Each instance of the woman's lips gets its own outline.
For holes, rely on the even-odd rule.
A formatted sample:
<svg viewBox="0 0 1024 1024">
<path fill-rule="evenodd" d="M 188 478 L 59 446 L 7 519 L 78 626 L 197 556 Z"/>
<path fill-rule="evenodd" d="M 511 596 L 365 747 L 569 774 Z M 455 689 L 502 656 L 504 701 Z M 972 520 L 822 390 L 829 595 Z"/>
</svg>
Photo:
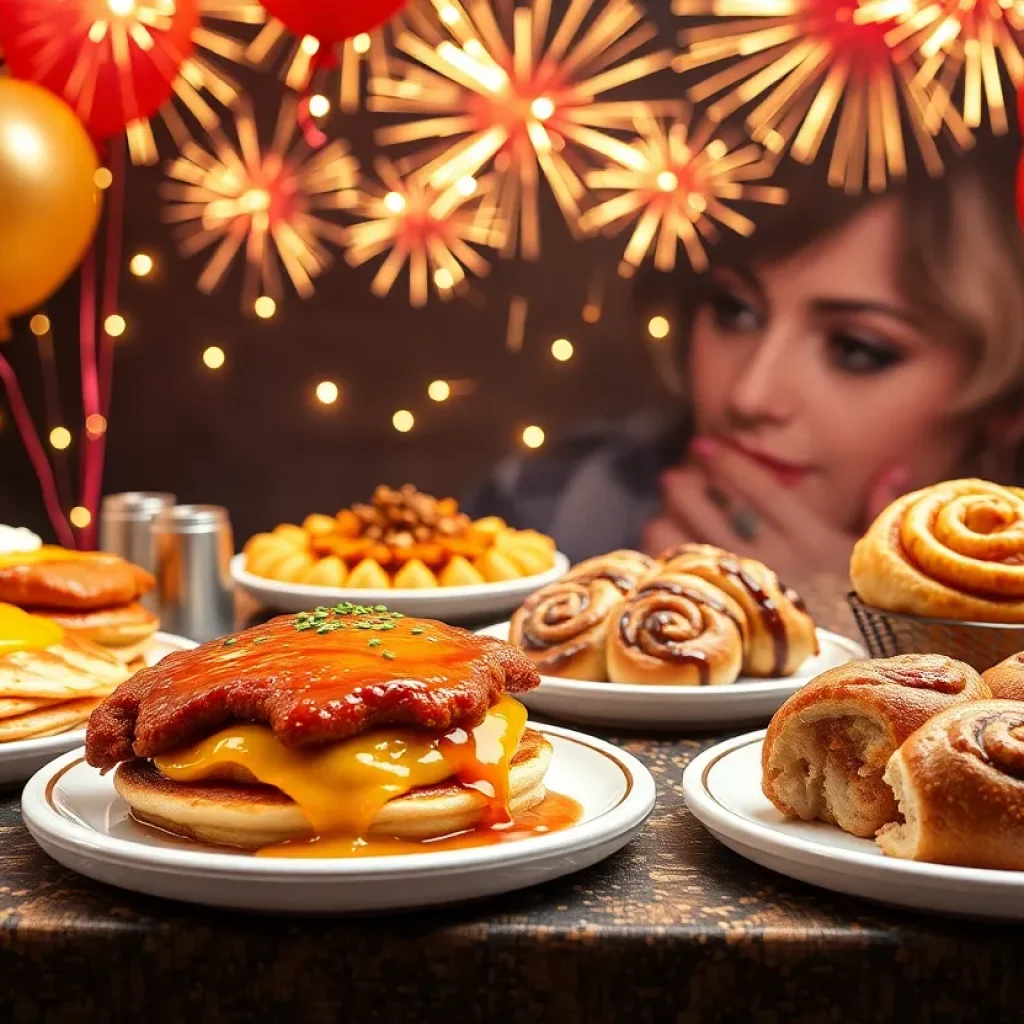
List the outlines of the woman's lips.
<svg viewBox="0 0 1024 1024">
<path fill-rule="evenodd" d="M 721 443 L 746 456 L 772 473 L 782 486 L 789 488 L 795 487 L 804 480 L 810 471 L 809 467 L 787 462 L 759 451 L 733 438 L 718 437 Z"/>
</svg>

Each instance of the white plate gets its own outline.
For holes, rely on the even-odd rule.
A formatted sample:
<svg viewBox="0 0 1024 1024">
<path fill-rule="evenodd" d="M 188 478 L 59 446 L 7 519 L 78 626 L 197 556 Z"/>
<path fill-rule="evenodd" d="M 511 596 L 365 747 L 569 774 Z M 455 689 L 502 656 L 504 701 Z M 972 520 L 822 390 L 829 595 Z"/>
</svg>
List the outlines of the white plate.
<svg viewBox="0 0 1024 1024">
<path fill-rule="evenodd" d="M 367 605 L 384 604 L 390 609 L 407 615 L 451 621 L 481 619 L 506 613 L 516 608 L 534 591 L 561 578 L 569 568 L 569 559 L 559 551 L 554 568 L 545 573 L 510 581 L 455 587 L 440 587 L 433 589 L 366 589 L 319 587 L 279 582 L 246 572 L 244 554 L 236 555 L 231 562 L 231 575 L 236 585 L 266 608 L 287 612 L 296 612 L 346 601 Z"/>
<path fill-rule="evenodd" d="M 754 862 L 788 876 L 824 888 L 893 905 L 961 915 L 1013 919 L 1024 919 L 1024 873 L 921 863 L 885 857 L 873 840 L 856 838 L 827 823 L 804 822 L 786 818 L 775 809 L 761 792 L 761 751 L 764 731 L 731 739 L 704 752 L 687 767 L 683 779 L 683 793 L 689 809 L 723 844 Z"/>
<path fill-rule="evenodd" d="M 46 737 L 0 744 L 0 786 L 24 782 L 41 767 L 59 755 L 81 746 L 85 740 L 85 729 L 81 728 Z M 146 655 L 147 664 L 152 665 L 173 651 L 191 649 L 198 645 L 185 638 L 160 632 L 156 634 L 153 643 Z"/>
<path fill-rule="evenodd" d="M 565 679 L 543 675 L 540 687 L 516 697 L 532 710 L 577 723 L 613 726 L 681 728 L 708 728 L 752 724 L 766 720 L 794 693 L 810 679 L 829 668 L 867 656 L 865 650 L 854 641 L 822 629 L 817 629 L 820 653 L 803 664 L 796 675 L 787 678 L 761 679 L 743 677 L 729 686 L 704 687 L 640 685 Z M 510 623 L 506 622 L 478 631 L 507 641 Z"/>
<path fill-rule="evenodd" d="M 563 729 L 539 726 L 555 748 L 546 782 L 550 790 L 575 798 L 583 807 L 583 820 L 568 829 L 505 845 L 360 859 L 284 859 L 259 858 L 174 839 L 136 824 L 107 777 L 85 764 L 81 750 L 73 751 L 39 771 L 25 787 L 21 809 L 28 829 L 42 848 L 62 865 L 101 882 L 144 893 L 186 901 L 251 910 L 295 912 L 340 912 L 411 908 L 471 899 L 516 890 L 569 874 L 596 863 L 624 846 L 639 830 L 655 805 L 655 784 L 648 770 L 637 759 L 605 742 Z"/>
</svg>

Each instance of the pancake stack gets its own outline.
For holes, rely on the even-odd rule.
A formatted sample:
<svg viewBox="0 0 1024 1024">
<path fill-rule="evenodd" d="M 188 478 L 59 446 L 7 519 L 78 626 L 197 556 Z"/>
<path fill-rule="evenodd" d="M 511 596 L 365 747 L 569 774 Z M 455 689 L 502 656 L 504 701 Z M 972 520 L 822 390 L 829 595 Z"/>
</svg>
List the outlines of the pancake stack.
<svg viewBox="0 0 1024 1024">
<path fill-rule="evenodd" d="M 144 666 L 146 653 L 159 626 L 158 619 L 138 602 L 155 584 L 154 578 L 143 569 L 115 555 L 95 552 L 78 552 L 56 547 L 44 546 L 34 551 L 0 554 L 0 600 L 51 620 L 61 627 L 67 637 L 95 644 L 133 671 Z"/>
<path fill-rule="evenodd" d="M 130 671 L 119 661 L 101 648 L 87 641 L 67 636 L 61 628 L 45 618 L 30 615 L 10 605 L 0 604 L 0 744 L 53 735 L 81 726 L 104 697 L 130 676 Z"/>
<path fill-rule="evenodd" d="M 541 734 L 527 728 L 526 710 L 510 696 L 539 685 L 539 676 L 527 657 L 509 645 L 434 621 L 407 618 L 382 608 L 344 604 L 289 616 L 163 659 L 119 687 L 92 716 L 87 735 L 87 761 L 104 771 L 117 768 L 114 785 L 139 820 L 196 841 L 285 856 L 349 856 L 381 843 L 419 843 L 468 831 L 498 829 L 545 799 L 544 779 L 553 748 Z"/>
</svg>

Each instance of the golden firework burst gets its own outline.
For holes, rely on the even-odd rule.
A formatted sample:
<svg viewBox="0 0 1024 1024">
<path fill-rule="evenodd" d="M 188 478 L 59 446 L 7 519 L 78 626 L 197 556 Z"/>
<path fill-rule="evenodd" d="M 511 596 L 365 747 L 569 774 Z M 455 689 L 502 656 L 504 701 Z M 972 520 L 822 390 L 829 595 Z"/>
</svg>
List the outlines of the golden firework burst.
<svg viewBox="0 0 1024 1024">
<path fill-rule="evenodd" d="M 605 94 L 670 66 L 670 52 L 647 48 L 657 33 L 634 0 L 608 0 L 595 8 L 595 0 L 570 0 L 561 19 L 552 20 L 551 0 L 535 0 L 531 6 L 485 0 L 433 0 L 437 18 L 397 32 L 394 46 L 411 60 L 395 57 L 390 75 L 370 78 L 368 108 L 380 112 L 418 115 L 417 119 L 379 129 L 376 140 L 387 146 L 441 139 L 439 146 L 399 161 L 401 171 L 421 169 L 433 187 L 442 190 L 460 179 L 491 167 L 499 179 L 493 199 L 492 239 L 498 240 L 503 254 L 537 258 L 540 248 L 538 200 L 541 179 L 545 180 L 571 227 L 575 225 L 586 190 L 581 177 L 585 167 L 577 154 L 581 147 L 614 159 L 624 144 L 607 130 L 628 129 L 636 104 L 604 100 Z"/>
<path fill-rule="evenodd" d="M 722 137 L 715 137 L 716 126 L 705 120 L 692 130 L 689 118 L 670 121 L 642 115 L 637 121 L 638 137 L 617 166 L 589 173 L 586 180 L 591 189 L 618 193 L 583 214 L 580 225 L 587 230 L 605 230 L 637 220 L 619 267 L 622 276 L 631 276 L 654 247 L 654 266 L 665 272 L 676 266 L 678 243 L 682 243 L 692 266 L 699 271 L 709 267 L 704 241 L 715 239 L 718 224 L 747 237 L 754 231 L 755 222 L 729 205 L 737 200 L 777 204 L 788 201 L 786 189 L 749 183 L 768 178 L 775 169 L 758 144 L 749 142 L 734 149 Z"/>
<path fill-rule="evenodd" d="M 829 182 L 856 193 L 866 184 L 873 190 L 883 190 L 889 178 L 904 178 L 907 170 L 905 124 L 930 175 L 940 174 L 944 165 L 934 137 L 944 128 L 958 147 L 967 149 L 974 141 L 961 116 L 948 104 L 938 107 L 927 86 L 917 80 L 914 61 L 897 51 L 888 35 L 896 24 L 890 20 L 861 23 L 856 16 L 857 0 L 674 0 L 673 10 L 680 15 L 715 15 L 724 20 L 682 31 L 681 41 L 686 49 L 673 64 L 681 72 L 729 61 L 724 70 L 705 76 L 687 91 L 694 102 L 712 100 L 707 113 L 718 121 L 747 108 L 747 126 L 753 137 L 775 153 L 788 150 L 795 159 L 810 164 L 816 159 L 834 121 L 835 127 L 828 173 Z"/>
<path fill-rule="evenodd" d="M 913 53 L 921 64 L 915 80 L 926 87 L 933 85 L 937 112 L 950 100 L 962 77 L 964 120 L 969 128 L 980 127 L 986 107 L 992 128 L 997 133 L 1005 133 L 1009 128 L 1000 63 L 1005 68 L 1013 85 L 1018 88 L 1024 81 L 1024 2 L 1019 0 L 881 0 L 866 0 L 854 14 L 858 23 L 895 22 L 886 39 L 900 53 Z"/>
<path fill-rule="evenodd" d="M 198 280 L 200 290 L 209 293 L 221 283 L 235 257 L 243 252 L 246 267 L 242 296 L 243 311 L 252 311 L 261 298 L 279 299 L 283 288 L 278 261 L 301 298 L 313 293 L 313 280 L 332 260 L 324 242 L 343 243 L 344 228 L 318 215 L 317 211 L 345 209 L 355 204 L 359 165 L 342 140 L 335 140 L 312 154 L 303 139 L 297 139 L 296 102 L 288 97 L 282 104 L 271 146 L 262 149 L 252 112 L 242 109 L 235 114 L 237 145 L 219 128 L 210 134 L 208 146 L 191 139 L 182 148 L 180 156 L 167 166 L 168 181 L 160 189 L 167 202 L 164 219 L 178 226 L 176 233 L 180 251 L 187 256 L 215 247 Z"/>
<path fill-rule="evenodd" d="M 487 246 L 491 239 L 484 202 L 492 187 L 491 179 L 466 176 L 439 190 L 417 175 L 404 178 L 387 159 L 379 159 L 375 165 L 380 182 L 365 182 L 354 209 L 364 219 L 346 229 L 346 260 L 354 267 L 387 253 L 370 286 L 373 293 L 381 297 L 389 292 L 408 261 L 411 305 L 421 307 L 427 303 L 432 285 L 437 296 L 446 300 L 466 288 L 466 270 L 481 278 L 489 272 L 489 263 L 472 245 Z"/>
</svg>

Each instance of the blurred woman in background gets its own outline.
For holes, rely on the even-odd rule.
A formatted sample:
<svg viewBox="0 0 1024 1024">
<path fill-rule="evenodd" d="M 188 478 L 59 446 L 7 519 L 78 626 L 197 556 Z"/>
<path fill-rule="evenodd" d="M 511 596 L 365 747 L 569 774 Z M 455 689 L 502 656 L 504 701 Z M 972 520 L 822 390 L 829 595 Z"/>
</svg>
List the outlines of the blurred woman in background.
<svg viewBox="0 0 1024 1024">
<path fill-rule="evenodd" d="M 1006 146 L 1008 156 L 954 160 L 945 177 L 858 201 L 810 183 L 822 176 L 821 168 L 789 172 L 790 203 L 776 212 L 753 211 L 759 225 L 753 238 L 712 247 L 709 273 L 657 277 L 662 290 L 671 283 L 674 332 L 656 351 L 681 402 L 673 423 L 646 416 L 625 425 L 593 429 L 544 455 L 503 464 L 475 501 L 474 511 L 496 513 L 551 533 L 574 560 L 625 545 L 655 553 L 684 540 L 710 543 L 759 559 L 794 581 L 825 573 L 845 577 L 852 544 L 871 520 L 900 493 L 950 477 L 973 475 L 1014 483 L 1024 424 L 1024 249 L 1013 203 L 1014 146 Z M 669 311 L 664 298 L 645 288 L 646 314 Z"/>
</svg>

